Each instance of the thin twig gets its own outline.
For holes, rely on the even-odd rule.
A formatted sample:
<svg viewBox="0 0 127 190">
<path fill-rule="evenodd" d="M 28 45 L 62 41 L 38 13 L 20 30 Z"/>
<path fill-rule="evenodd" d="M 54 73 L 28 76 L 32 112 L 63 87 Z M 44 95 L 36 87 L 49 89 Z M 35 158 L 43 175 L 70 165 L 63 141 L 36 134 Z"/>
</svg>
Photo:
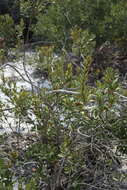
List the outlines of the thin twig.
<svg viewBox="0 0 127 190">
<path fill-rule="evenodd" d="M 77 130 L 78 134 L 79 134 L 87 138 L 90 138 L 91 136 L 85 134 L 80 131 L 80 129 L 83 127 L 79 127 Z"/>
<path fill-rule="evenodd" d="M 28 80 L 24 78 L 24 77 L 16 67 L 10 64 L 3 65 L 6 66 L 4 67 L 8 66 L 14 69 L 19 75 L 22 79 L 24 81 L 30 84 L 31 84 L 31 82 Z M 37 86 L 32 83 L 32 85 L 33 87 L 38 88 L 38 86 Z"/>
<path fill-rule="evenodd" d="M 34 92 L 34 88 L 33 83 L 29 76 L 28 72 L 27 72 L 25 63 L 25 59 L 26 55 L 25 57 L 25 51 L 24 51 L 23 64 L 23 66 L 25 74 L 27 77 L 29 81 L 29 82 L 31 85 L 32 92 Z"/>
</svg>

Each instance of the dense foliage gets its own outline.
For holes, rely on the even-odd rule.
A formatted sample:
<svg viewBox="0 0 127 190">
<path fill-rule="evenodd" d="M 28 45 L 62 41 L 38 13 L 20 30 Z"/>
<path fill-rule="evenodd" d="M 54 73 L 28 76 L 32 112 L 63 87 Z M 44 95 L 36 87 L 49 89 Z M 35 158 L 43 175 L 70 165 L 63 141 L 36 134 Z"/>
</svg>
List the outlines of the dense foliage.
<svg viewBox="0 0 127 190">
<path fill-rule="evenodd" d="M 5 134 L 0 136 L 0 189 L 10 190 L 18 180 L 18 188 L 27 190 L 31 189 L 36 190 L 61 190 L 65 189 L 70 190 L 87 190 L 96 189 L 113 190 L 120 189 L 120 186 L 125 180 L 127 176 L 117 170 L 121 165 L 121 159 L 120 155 L 127 155 L 127 149 L 126 145 L 127 141 L 127 112 L 126 108 L 127 96 L 126 89 L 123 88 L 126 82 L 119 70 L 115 70 L 115 66 L 111 64 L 111 59 L 113 55 L 109 54 L 103 69 L 105 70 L 93 69 L 93 65 L 96 64 L 95 59 L 97 52 L 103 50 L 106 45 L 112 43 L 116 49 L 122 46 L 125 51 L 126 33 L 126 8 L 127 4 L 125 1 L 111 0 L 60 0 L 40 1 L 22 0 L 20 2 L 21 20 L 16 26 L 9 14 L 0 16 L 0 36 L 2 40 L 0 43 L 0 59 L 1 65 L 0 69 L 1 73 L 0 90 L 6 96 L 6 101 L 0 98 L 0 120 L 3 126 L 5 123 L 13 130 L 9 135 Z M 46 75 L 46 79 L 50 81 L 51 85 L 49 89 L 38 86 L 30 79 L 29 74 L 25 68 L 29 65 L 36 66 L 36 75 L 42 76 Z M 9 66 L 17 72 L 23 80 L 31 86 L 31 90 L 27 90 L 23 86 L 19 89 L 17 85 L 17 81 L 4 75 L 4 67 Z M 14 58 L 22 63 L 26 77 L 21 74 L 14 65 L 8 65 L 9 54 L 14 53 Z M 26 49 L 32 40 L 30 48 L 34 44 L 33 50 L 36 55 L 28 61 L 26 58 Z M 12 125 L 7 121 L 10 116 L 14 118 L 17 130 L 15 133 Z M 27 134 L 21 131 L 22 125 L 26 127 L 31 125 L 31 131 Z M 101 72 L 99 80 L 94 76 Z M 94 82 L 90 80 L 93 75 Z"/>
<path fill-rule="evenodd" d="M 43 14 L 41 12 L 37 18 L 38 21 L 35 30 L 38 34 L 51 40 L 59 42 L 65 45 L 67 45 L 70 40 L 70 30 L 76 26 L 83 29 L 88 29 L 90 33 L 94 34 L 96 38 L 97 45 L 99 45 L 108 40 L 111 41 L 123 40 L 123 42 L 126 38 L 126 17 L 127 19 L 126 12 L 126 5 L 125 1 L 121 1 L 113 0 L 115 1 L 105 0 L 89 0 L 81 1 L 83 0 L 78 1 L 74 0 L 73 1 L 69 0 L 65 0 L 61 1 L 60 0 L 56 1 L 53 1 L 52 3 Z"/>
</svg>

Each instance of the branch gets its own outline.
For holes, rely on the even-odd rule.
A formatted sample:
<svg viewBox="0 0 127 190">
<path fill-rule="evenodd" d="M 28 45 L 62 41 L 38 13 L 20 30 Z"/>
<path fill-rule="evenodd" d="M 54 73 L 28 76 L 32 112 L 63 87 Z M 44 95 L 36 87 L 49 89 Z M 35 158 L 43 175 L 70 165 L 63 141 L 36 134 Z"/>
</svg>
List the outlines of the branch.
<svg viewBox="0 0 127 190">
<path fill-rule="evenodd" d="M 37 45 L 51 45 L 56 44 L 56 42 L 44 41 L 39 41 L 35 42 L 24 44 L 22 48 L 25 49 L 23 48 L 27 48 Z"/>
<path fill-rule="evenodd" d="M 72 91 L 61 89 L 57 89 L 59 90 L 55 90 L 47 91 L 46 94 L 54 94 L 52 93 L 56 94 L 63 93 L 61 94 L 66 94 L 75 95 L 79 95 L 81 93 Z"/>
<path fill-rule="evenodd" d="M 127 97 L 118 93 L 119 92 L 115 92 L 113 93 L 119 96 L 119 97 L 125 99 L 127 102 Z"/>
</svg>

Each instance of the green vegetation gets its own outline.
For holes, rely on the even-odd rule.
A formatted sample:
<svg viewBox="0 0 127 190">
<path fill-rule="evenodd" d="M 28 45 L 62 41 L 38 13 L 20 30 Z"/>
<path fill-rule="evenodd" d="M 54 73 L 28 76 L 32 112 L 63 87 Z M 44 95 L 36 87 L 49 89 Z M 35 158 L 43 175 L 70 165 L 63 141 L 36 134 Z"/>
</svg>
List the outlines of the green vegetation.
<svg viewBox="0 0 127 190">
<path fill-rule="evenodd" d="M 120 185 L 126 180 L 126 174 L 120 173 L 118 170 L 122 161 L 121 155 L 126 157 L 127 151 L 127 109 L 126 105 L 127 99 L 127 93 L 124 87 L 126 83 L 125 77 L 119 68 L 112 61 L 112 57 L 118 58 L 125 48 L 126 40 L 126 8 L 127 4 L 125 1 L 111 0 L 69 0 L 33 1 L 29 0 L 27 1 L 21 1 L 21 18 L 20 23 L 14 26 L 12 18 L 8 15 L 0 15 L 0 37 L 5 40 L 5 44 L 0 40 L 0 48 L 1 78 L 0 89 L 5 96 L 7 101 L 0 100 L 0 120 L 3 125 L 7 122 L 8 115 L 13 115 L 17 128 L 20 131 L 22 125 L 27 126 L 31 125 L 31 130 L 28 135 L 20 132 L 13 132 L 8 135 L 5 134 L 0 136 L 0 189 L 12 190 L 16 180 L 18 181 L 20 190 L 25 185 L 26 190 L 42 190 L 87 190 L 96 189 L 113 190 L 120 189 Z M 22 58 L 23 62 L 23 66 L 27 79 L 21 74 L 23 80 L 31 85 L 31 92 L 23 88 L 19 89 L 16 84 L 17 81 L 4 76 L 3 69 L 12 50 L 16 55 L 16 59 Z M 29 78 L 26 68 L 27 65 L 33 65 L 40 75 L 46 73 L 46 76 L 51 83 L 51 89 L 37 87 Z M 27 47 L 32 47 L 37 56 L 31 58 L 31 62 L 27 61 L 26 56 Z M 110 53 L 105 54 L 104 49 L 109 47 Z M 69 52 L 71 52 L 75 59 L 69 56 Z M 33 33 L 31 39 L 29 39 L 29 33 Z M 13 128 L 8 121 L 8 127 Z M 27 17 L 29 22 L 25 22 Z M 102 66 L 100 63 L 103 58 Z M 121 52 L 116 50 L 120 48 Z M 33 39 L 34 43 L 30 43 Z M 26 29 L 26 34 L 23 33 Z M 96 68 L 94 71 L 94 64 Z M 56 52 L 58 56 L 55 56 Z M 14 67 L 12 62 L 12 68 Z"/>
</svg>

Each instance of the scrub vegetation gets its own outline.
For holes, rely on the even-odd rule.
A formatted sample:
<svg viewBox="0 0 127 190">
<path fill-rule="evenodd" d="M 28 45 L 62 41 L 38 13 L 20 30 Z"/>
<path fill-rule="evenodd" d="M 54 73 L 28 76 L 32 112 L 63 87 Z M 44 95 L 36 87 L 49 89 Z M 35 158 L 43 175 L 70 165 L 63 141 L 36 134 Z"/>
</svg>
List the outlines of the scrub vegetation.
<svg viewBox="0 0 127 190">
<path fill-rule="evenodd" d="M 33 190 L 117 190 L 127 189 L 127 171 L 125 167 L 127 163 L 127 88 L 126 75 L 127 65 L 126 50 L 127 28 L 126 24 L 127 18 L 127 3 L 123 0 L 62 0 L 20 0 L 20 19 L 15 23 L 14 17 L 6 10 L 6 14 L 1 13 L 0 18 L 0 90 L 6 97 L 6 102 L 1 95 L 0 100 L 0 115 L 1 129 L 8 125 L 12 130 L 11 134 L 1 133 L 0 138 L 0 189 L 4 190 L 13 190 L 15 184 L 18 183 L 18 189 Z M 28 90 L 23 87 L 19 90 L 16 79 L 4 76 L 4 68 L 9 65 L 21 78 L 31 86 L 31 90 Z M 27 70 L 27 66 L 32 66 L 36 69 L 33 74 L 35 78 L 39 78 L 40 82 L 37 86 L 31 79 Z M 21 60 L 26 77 L 12 64 Z M 42 88 L 40 83 L 45 80 L 49 80 L 51 84 L 50 88 Z M 17 131 L 8 121 L 9 115 L 13 116 Z M 28 50 L 34 52 L 35 56 L 31 57 L 29 61 L 26 59 Z M 22 124 L 24 127 L 31 126 L 31 130 L 27 133 L 22 131 Z M 19 8 L 19 1 L 15 1 L 13 5 Z M 7 63 L 11 60 L 11 65 Z"/>
</svg>

